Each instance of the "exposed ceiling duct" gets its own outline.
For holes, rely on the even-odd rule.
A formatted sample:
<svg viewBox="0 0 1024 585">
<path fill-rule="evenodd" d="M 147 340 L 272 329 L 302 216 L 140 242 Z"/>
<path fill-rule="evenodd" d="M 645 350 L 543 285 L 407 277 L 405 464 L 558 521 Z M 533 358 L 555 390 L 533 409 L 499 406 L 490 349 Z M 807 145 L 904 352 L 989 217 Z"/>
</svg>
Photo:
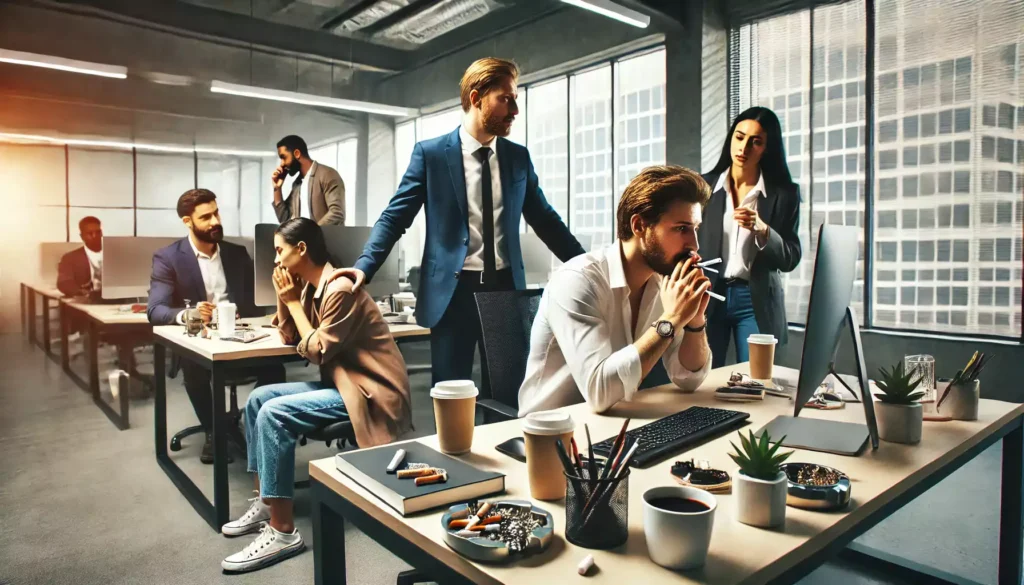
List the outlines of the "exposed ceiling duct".
<svg viewBox="0 0 1024 585">
<path fill-rule="evenodd" d="M 417 45 L 422 44 L 464 25 L 474 21 L 503 6 L 490 0 L 445 0 L 421 12 L 416 17 L 401 21 L 379 32 L 375 36 L 387 39 L 403 41 Z"/>
<path fill-rule="evenodd" d="M 333 29 L 334 32 L 339 33 L 351 32 L 356 31 L 373 24 L 405 7 L 409 5 L 410 0 L 380 0 L 342 23 Z"/>
</svg>

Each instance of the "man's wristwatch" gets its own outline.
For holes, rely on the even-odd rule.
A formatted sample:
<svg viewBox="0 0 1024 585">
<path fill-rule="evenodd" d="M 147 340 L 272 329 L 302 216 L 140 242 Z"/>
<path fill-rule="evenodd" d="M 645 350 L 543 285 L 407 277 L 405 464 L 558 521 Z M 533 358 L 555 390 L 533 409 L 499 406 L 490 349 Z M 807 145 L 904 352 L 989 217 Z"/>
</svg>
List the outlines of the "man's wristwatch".
<svg viewBox="0 0 1024 585">
<path fill-rule="evenodd" d="M 699 327 L 691 327 L 687 325 L 684 325 L 684 331 L 692 333 L 699 333 L 705 331 L 707 324 L 706 322 Z"/>
<path fill-rule="evenodd" d="M 667 320 L 660 320 L 653 323 L 652 326 L 658 334 L 660 336 L 664 338 L 673 338 L 675 335 L 675 329 L 672 323 Z"/>
</svg>

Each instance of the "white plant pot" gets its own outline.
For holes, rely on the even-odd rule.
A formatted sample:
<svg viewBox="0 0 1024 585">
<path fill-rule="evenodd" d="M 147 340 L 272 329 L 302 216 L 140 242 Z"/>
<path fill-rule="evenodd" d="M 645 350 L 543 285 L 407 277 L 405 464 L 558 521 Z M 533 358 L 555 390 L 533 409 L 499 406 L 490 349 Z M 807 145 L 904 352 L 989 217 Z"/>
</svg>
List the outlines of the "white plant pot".
<svg viewBox="0 0 1024 585">
<path fill-rule="evenodd" d="M 980 396 L 980 380 L 974 380 L 973 382 L 952 386 L 939 409 L 939 415 L 950 416 L 953 420 L 974 421 L 978 419 L 978 411 Z"/>
<path fill-rule="evenodd" d="M 782 525 L 785 521 L 788 482 L 785 474 L 781 470 L 775 480 L 771 481 L 762 480 L 749 477 L 738 471 L 734 475 L 733 486 L 737 507 L 737 521 L 750 525 L 768 528 Z"/>
<path fill-rule="evenodd" d="M 923 409 L 920 403 L 909 405 L 899 405 L 876 401 L 874 404 L 875 408 L 879 438 L 887 442 L 909 444 L 916 444 L 920 442 L 922 433 Z"/>
</svg>

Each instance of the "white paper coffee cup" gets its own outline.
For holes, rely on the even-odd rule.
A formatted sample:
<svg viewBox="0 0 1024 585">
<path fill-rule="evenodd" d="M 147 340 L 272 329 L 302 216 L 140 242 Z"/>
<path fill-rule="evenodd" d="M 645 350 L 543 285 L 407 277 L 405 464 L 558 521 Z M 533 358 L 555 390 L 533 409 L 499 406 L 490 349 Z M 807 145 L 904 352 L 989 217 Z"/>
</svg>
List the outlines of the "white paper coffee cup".
<svg viewBox="0 0 1024 585">
<path fill-rule="evenodd" d="M 230 302 L 222 302 L 217 307 L 218 332 L 221 337 L 229 337 L 234 335 L 235 331 L 235 317 L 237 308 L 235 304 Z"/>
</svg>

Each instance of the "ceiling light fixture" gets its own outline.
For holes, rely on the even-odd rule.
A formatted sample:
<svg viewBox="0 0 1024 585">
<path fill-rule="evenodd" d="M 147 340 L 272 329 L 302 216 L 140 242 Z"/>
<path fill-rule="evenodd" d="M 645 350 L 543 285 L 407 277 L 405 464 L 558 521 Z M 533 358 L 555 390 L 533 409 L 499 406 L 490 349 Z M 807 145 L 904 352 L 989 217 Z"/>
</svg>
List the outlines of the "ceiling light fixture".
<svg viewBox="0 0 1024 585">
<path fill-rule="evenodd" d="M 588 10 L 633 26 L 641 28 L 647 28 L 650 23 L 650 17 L 637 11 L 627 8 L 609 0 L 562 0 L 562 2 Z"/>
<path fill-rule="evenodd" d="M 235 84 L 214 80 L 211 84 L 211 92 L 217 93 L 314 106 L 392 116 L 401 118 L 414 116 L 418 114 L 418 110 L 414 109 L 375 103 L 319 96 L 295 92 L 271 89 Z"/>
<path fill-rule="evenodd" d="M 68 59 L 46 55 L 10 50 L 0 49 L 0 62 L 21 65 L 25 65 L 119 79 L 125 79 L 127 75 L 127 67 L 103 64 Z"/>
<path fill-rule="evenodd" d="M 128 150 L 135 150 L 166 153 L 193 154 L 191 153 L 246 157 L 269 157 L 276 156 L 276 152 L 268 151 L 257 151 L 222 149 L 207 147 L 192 147 L 123 142 L 80 139 L 67 139 L 38 135 L 7 133 L 0 133 L 0 141 L 14 142 L 18 143 L 27 142 L 43 142 L 54 145 L 80 146 Z"/>
</svg>

